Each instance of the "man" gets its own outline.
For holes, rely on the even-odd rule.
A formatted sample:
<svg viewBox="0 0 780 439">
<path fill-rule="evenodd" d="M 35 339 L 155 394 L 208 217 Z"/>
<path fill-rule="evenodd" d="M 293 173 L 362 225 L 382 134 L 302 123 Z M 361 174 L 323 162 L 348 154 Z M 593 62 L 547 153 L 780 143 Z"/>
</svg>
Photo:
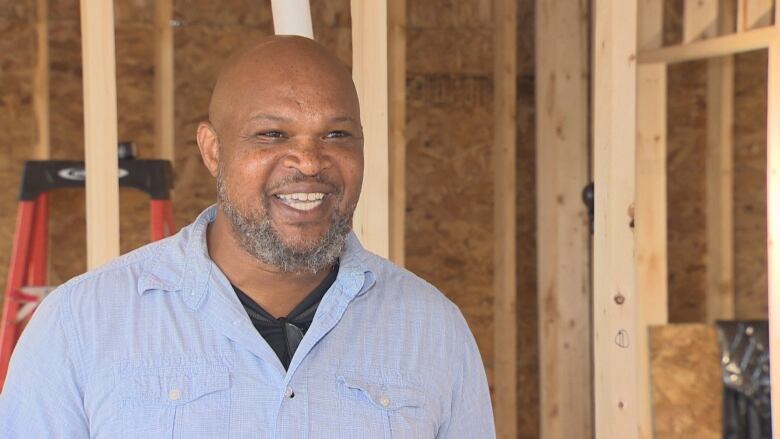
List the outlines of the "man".
<svg viewBox="0 0 780 439">
<path fill-rule="evenodd" d="M 352 215 L 359 196 L 363 170 L 363 143 L 356 91 L 346 68 L 318 44 L 300 37 L 271 37 L 232 57 L 219 75 L 209 109 L 209 122 L 201 123 L 196 136 L 204 163 L 217 182 L 218 202 L 175 236 L 134 251 L 101 268 L 67 282 L 42 303 L 17 346 L 0 402 L 0 431 L 5 438 L 491 438 L 495 436 L 487 384 L 477 346 L 459 310 L 431 285 L 363 249 L 350 231 Z"/>
</svg>

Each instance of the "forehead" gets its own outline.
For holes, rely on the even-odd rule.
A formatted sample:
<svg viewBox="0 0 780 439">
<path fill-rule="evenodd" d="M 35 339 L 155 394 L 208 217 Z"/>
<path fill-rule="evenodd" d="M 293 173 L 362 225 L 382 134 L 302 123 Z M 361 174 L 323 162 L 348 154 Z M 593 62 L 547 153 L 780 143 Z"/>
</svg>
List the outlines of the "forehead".
<svg viewBox="0 0 780 439">
<path fill-rule="evenodd" d="M 232 91 L 231 96 L 233 116 L 250 115 L 259 111 L 264 112 L 319 114 L 331 116 L 342 116 L 359 117 L 359 106 L 352 82 L 325 71 L 317 71 L 313 69 L 300 70 L 287 70 L 271 69 L 267 71 L 252 70 L 241 73 L 231 85 Z"/>
</svg>

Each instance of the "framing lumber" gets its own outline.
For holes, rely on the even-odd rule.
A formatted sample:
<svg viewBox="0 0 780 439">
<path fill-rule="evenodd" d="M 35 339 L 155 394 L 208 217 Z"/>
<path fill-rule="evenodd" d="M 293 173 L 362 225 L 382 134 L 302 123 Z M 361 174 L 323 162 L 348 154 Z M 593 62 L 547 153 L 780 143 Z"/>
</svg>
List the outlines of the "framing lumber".
<svg viewBox="0 0 780 439">
<path fill-rule="evenodd" d="M 584 439 L 593 438 L 593 416 L 591 353 L 591 304 L 589 227 L 586 209 L 581 200 L 582 189 L 589 181 L 589 49 L 589 13 L 562 0 L 537 0 L 536 11 L 536 78 L 536 101 L 538 105 L 536 152 L 537 221 L 539 334 L 540 358 L 541 438 L 547 439 L 575 437 Z"/>
<path fill-rule="evenodd" d="M 33 106 L 36 119 L 36 125 L 37 139 L 31 155 L 33 159 L 42 160 L 50 158 L 50 129 L 49 80 L 48 13 L 48 0 L 36 0 L 36 36 L 37 40 L 36 57 L 36 63 L 33 81 Z"/>
<path fill-rule="evenodd" d="M 85 139 L 86 198 L 87 244 L 87 268 L 92 269 L 119 255 L 119 211 L 118 196 L 117 115 L 116 80 L 113 1 L 97 0 L 81 0 L 80 5 L 81 20 Z"/>
<path fill-rule="evenodd" d="M 637 0 L 595 0 L 594 83 L 594 164 L 595 198 L 594 273 L 594 354 L 595 432 L 598 439 L 637 439 L 639 432 L 639 393 L 637 377 L 638 372 L 636 270 L 634 258 L 633 214 L 635 190 L 636 98 Z"/>
<path fill-rule="evenodd" d="M 706 322 L 713 323 L 719 319 L 733 319 L 735 315 L 733 222 L 733 129 L 734 107 L 734 56 L 729 56 L 707 60 L 707 113 L 706 194 L 706 230 L 707 242 L 706 264 L 707 268 L 706 277 Z M 721 34 L 733 31 L 735 23 L 733 3 L 727 0 L 727 6 L 721 12 L 718 29 Z"/>
<path fill-rule="evenodd" d="M 155 0 L 155 146 L 156 150 L 155 156 L 162 159 L 173 161 L 175 156 L 174 129 L 174 36 L 171 21 L 173 17 L 173 0 Z"/>
<path fill-rule="evenodd" d="M 389 80 L 390 118 L 389 123 L 390 145 L 390 174 L 389 178 L 390 190 L 390 259 L 397 264 L 403 266 L 405 262 L 405 227 L 406 205 L 406 108 L 406 0 L 389 0 L 390 11 L 389 16 L 389 51 L 390 61 Z"/>
<path fill-rule="evenodd" d="M 309 0 L 271 0 L 274 29 L 275 35 L 298 35 L 313 39 L 313 30 Z"/>
<path fill-rule="evenodd" d="M 780 41 L 776 41 L 769 48 L 768 77 L 767 136 L 767 186 L 768 198 L 767 202 L 768 222 L 768 281 L 770 356 L 770 376 L 780 377 L 780 195 Z M 771 390 L 771 404 L 773 437 L 777 437 L 780 426 L 780 386 L 772 385 Z"/>
<path fill-rule="evenodd" d="M 515 348 L 517 340 L 516 236 L 516 138 L 517 92 L 516 88 L 517 74 L 517 2 L 513 0 L 493 0 L 494 32 L 494 141 L 492 153 L 494 176 L 494 339 L 494 403 L 497 437 L 501 439 L 515 439 L 518 435 L 517 367 L 517 352 Z"/>
<path fill-rule="evenodd" d="M 711 58 L 766 48 L 776 39 L 780 38 L 780 34 L 776 27 L 767 27 L 740 33 L 716 37 L 691 43 L 669 46 L 657 49 L 646 50 L 639 53 L 638 59 L 639 63 L 647 64 L 662 63 L 674 63 Z"/>
<path fill-rule="evenodd" d="M 684 0 L 683 41 L 685 44 L 700 39 L 713 37 L 717 34 L 718 26 L 719 0 Z"/>
<path fill-rule="evenodd" d="M 667 67 L 663 63 L 638 66 L 637 91 L 636 199 L 636 217 L 635 226 L 636 248 L 637 304 L 637 369 L 639 393 L 639 438 L 653 439 L 653 425 L 649 333 L 650 326 L 668 323 L 668 288 L 666 163 L 667 155 L 666 141 L 667 95 Z M 641 49 L 656 48 L 662 46 L 663 20 L 663 0 L 644 0 L 639 4 L 638 45 Z M 696 33 L 689 33 L 688 37 L 704 35 L 709 26 L 705 20 L 694 25 Z M 708 17 L 708 3 L 695 5 L 701 9 L 702 16 Z M 690 0 L 684 5 L 691 8 Z M 686 8 L 686 21 L 689 15 Z"/>
<path fill-rule="evenodd" d="M 741 32 L 752 29 L 771 25 L 772 21 L 772 13 L 774 0 L 738 0 L 737 15 L 737 31 Z"/>
<path fill-rule="evenodd" d="M 356 209 L 353 221 L 353 228 L 365 247 L 378 255 L 385 257 L 389 256 L 390 237 L 389 222 L 389 180 L 388 117 L 388 15 L 387 0 L 351 0 L 353 56 L 353 77 L 361 103 L 361 115 L 364 132 L 364 178 L 361 198 Z"/>
</svg>

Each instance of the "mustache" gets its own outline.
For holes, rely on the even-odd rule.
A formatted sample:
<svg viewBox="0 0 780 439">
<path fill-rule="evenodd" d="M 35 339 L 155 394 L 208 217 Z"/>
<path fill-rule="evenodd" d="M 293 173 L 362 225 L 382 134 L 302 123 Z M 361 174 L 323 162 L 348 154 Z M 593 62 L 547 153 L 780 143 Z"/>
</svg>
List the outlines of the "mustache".
<svg viewBox="0 0 780 439">
<path fill-rule="evenodd" d="M 308 176 L 298 171 L 295 173 L 287 176 L 275 182 L 267 187 L 267 192 L 272 192 L 291 184 L 300 183 L 316 183 L 326 185 L 334 195 L 339 196 L 343 194 L 343 188 L 328 177 L 322 173 L 312 176 Z"/>
</svg>

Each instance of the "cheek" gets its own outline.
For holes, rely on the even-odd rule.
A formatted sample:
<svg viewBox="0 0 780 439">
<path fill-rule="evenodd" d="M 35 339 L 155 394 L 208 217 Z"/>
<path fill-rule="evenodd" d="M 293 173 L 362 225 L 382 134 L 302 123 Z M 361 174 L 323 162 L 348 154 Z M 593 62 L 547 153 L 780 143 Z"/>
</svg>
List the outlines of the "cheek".
<svg viewBox="0 0 780 439">
<path fill-rule="evenodd" d="M 240 199 L 247 199 L 250 203 L 258 194 L 262 194 L 270 173 L 273 168 L 273 157 L 258 154 L 248 155 L 238 155 L 232 158 L 224 170 L 224 175 L 228 185 L 228 189 Z"/>
<path fill-rule="evenodd" d="M 339 164 L 340 170 L 344 179 L 345 186 L 345 190 L 348 196 L 356 197 L 359 195 L 362 183 L 363 175 L 363 168 L 364 164 L 362 151 L 344 155 L 340 160 Z"/>
</svg>

